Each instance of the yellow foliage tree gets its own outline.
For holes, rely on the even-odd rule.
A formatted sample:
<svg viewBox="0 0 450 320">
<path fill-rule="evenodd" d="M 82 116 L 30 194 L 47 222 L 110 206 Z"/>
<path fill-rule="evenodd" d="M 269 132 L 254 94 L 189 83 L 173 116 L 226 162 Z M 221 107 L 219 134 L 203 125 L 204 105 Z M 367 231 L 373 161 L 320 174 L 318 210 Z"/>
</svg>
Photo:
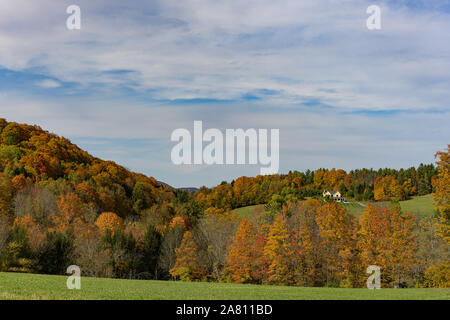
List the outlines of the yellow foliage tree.
<svg viewBox="0 0 450 320">
<path fill-rule="evenodd" d="M 205 210 L 205 215 L 220 215 L 225 213 L 225 210 L 222 208 L 221 208 L 210 207 Z"/>
<path fill-rule="evenodd" d="M 23 228 L 27 234 L 27 239 L 29 243 L 32 250 L 36 252 L 40 249 L 45 240 L 45 233 L 42 227 L 37 224 L 31 216 L 27 215 L 21 218 L 16 218 L 14 222 L 14 226 L 18 226 Z"/>
<path fill-rule="evenodd" d="M 360 221 L 360 226 L 358 243 L 358 247 L 360 251 L 360 256 L 363 268 L 367 268 L 370 265 L 378 265 L 381 269 L 382 275 L 381 279 L 383 283 L 393 286 L 395 282 L 406 281 L 410 275 L 414 260 L 417 247 L 415 242 L 416 236 L 413 232 L 415 225 L 415 217 L 405 214 L 401 214 L 398 207 L 387 209 L 369 205 L 362 214 Z"/>
<path fill-rule="evenodd" d="M 239 283 L 261 283 L 266 272 L 267 259 L 263 254 L 265 239 L 263 235 L 259 234 L 256 226 L 248 220 L 244 218 L 238 228 L 232 243 L 229 248 L 229 253 L 227 259 L 227 263 L 228 269 L 234 282 Z"/>
<path fill-rule="evenodd" d="M 191 232 L 187 230 L 184 234 L 180 247 L 175 250 L 176 255 L 176 259 L 175 266 L 170 270 L 170 274 L 174 277 L 179 277 L 183 281 L 191 281 L 199 279 L 201 275 L 201 269 L 199 264 L 197 255 L 198 247 Z"/>
<path fill-rule="evenodd" d="M 322 253 L 319 248 L 322 248 L 319 228 L 316 221 L 319 209 L 321 205 L 319 201 L 315 199 L 308 199 L 308 200 L 288 204 L 292 213 L 291 222 L 293 225 L 293 235 L 296 246 L 296 256 L 295 285 L 304 286 L 314 286 L 325 281 L 321 277 L 321 271 L 323 263 Z"/>
<path fill-rule="evenodd" d="M 267 242 L 264 248 L 264 255 L 268 258 L 270 263 L 268 273 L 270 282 L 283 285 L 286 285 L 290 283 L 292 279 L 291 265 L 291 260 L 295 252 L 293 246 L 290 233 L 288 229 L 286 218 L 282 213 L 276 217 L 274 222 L 270 229 L 270 230 Z"/>
<path fill-rule="evenodd" d="M 400 185 L 396 179 L 392 176 L 388 176 L 381 178 L 377 178 L 374 184 L 374 196 L 375 200 L 387 201 L 391 199 L 402 200 L 406 199 L 406 193 L 403 186 Z"/>
<path fill-rule="evenodd" d="M 437 210 L 439 211 L 441 223 L 440 228 L 440 233 L 443 238 L 450 244 L 450 145 L 448 145 L 446 152 L 439 152 L 434 156 L 440 160 L 437 161 L 438 171 L 438 176 L 433 182 L 435 189 L 434 198 Z"/>
<path fill-rule="evenodd" d="M 171 221 L 169 225 L 170 230 L 171 229 L 177 226 L 179 226 L 183 228 L 185 228 L 185 221 L 182 217 L 178 216 L 175 216 Z"/>
<path fill-rule="evenodd" d="M 58 213 L 55 218 L 56 228 L 59 231 L 63 232 L 70 228 L 77 229 L 81 227 L 85 224 L 85 219 L 83 213 L 83 204 L 81 199 L 74 193 L 69 193 L 61 196 L 58 202 Z"/>
<path fill-rule="evenodd" d="M 436 288 L 450 288 L 450 261 L 447 261 L 437 266 L 430 266 L 425 272 L 424 277 L 425 279 L 424 283 L 425 287 Z"/>
<path fill-rule="evenodd" d="M 12 202 L 13 190 L 14 192 L 13 187 L 9 177 L 6 174 L 0 173 L 0 215 L 11 216 L 12 212 L 11 207 L 12 207 L 11 202 Z"/>
<path fill-rule="evenodd" d="M 103 212 L 97 219 L 95 225 L 102 231 L 100 232 L 104 232 L 107 230 L 113 231 L 117 228 L 123 228 L 123 220 L 113 212 Z"/>
<path fill-rule="evenodd" d="M 358 267 L 359 263 L 356 251 L 357 225 L 354 216 L 347 214 L 345 208 L 339 204 L 334 202 L 326 204 L 319 209 L 316 220 L 320 230 L 320 235 L 322 240 L 321 247 L 324 260 L 324 270 L 327 282 L 339 282 L 340 285 L 346 287 L 354 287 L 358 286 L 358 278 L 361 271 Z"/>
</svg>

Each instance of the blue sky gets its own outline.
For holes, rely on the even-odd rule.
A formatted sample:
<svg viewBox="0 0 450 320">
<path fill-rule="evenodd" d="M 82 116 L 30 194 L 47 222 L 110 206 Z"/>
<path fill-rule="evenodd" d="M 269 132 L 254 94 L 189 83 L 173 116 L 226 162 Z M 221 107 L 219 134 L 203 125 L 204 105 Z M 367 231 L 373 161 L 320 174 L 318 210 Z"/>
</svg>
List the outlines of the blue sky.
<svg viewBox="0 0 450 320">
<path fill-rule="evenodd" d="M 259 173 L 259 166 L 175 166 L 170 162 L 171 132 L 178 128 L 192 129 L 194 120 L 202 120 L 205 128 L 257 128 L 280 129 L 280 172 L 320 168 L 403 167 L 432 162 L 434 153 L 445 148 L 450 136 L 450 0 L 406 1 L 321 0 L 313 1 L 283 0 L 277 1 L 259 0 L 241 1 L 193 0 L 136 1 L 102 0 L 40 1 L 1 0 L 0 8 L 0 116 L 12 121 L 35 124 L 70 139 L 95 156 L 114 161 L 130 169 L 153 176 L 174 186 L 210 186 L 244 175 L 253 176 Z M 366 27 L 366 9 L 371 3 L 381 6 L 382 29 L 370 31 Z M 66 8 L 72 4 L 81 6 L 82 30 L 66 30 Z"/>
</svg>

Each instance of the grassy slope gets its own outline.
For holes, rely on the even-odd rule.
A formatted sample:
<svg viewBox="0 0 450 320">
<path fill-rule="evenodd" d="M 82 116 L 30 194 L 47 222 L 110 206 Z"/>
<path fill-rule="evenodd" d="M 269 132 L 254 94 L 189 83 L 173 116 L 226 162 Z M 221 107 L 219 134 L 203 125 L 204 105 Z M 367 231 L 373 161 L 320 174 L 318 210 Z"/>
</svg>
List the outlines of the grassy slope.
<svg viewBox="0 0 450 320">
<path fill-rule="evenodd" d="M 420 217 L 431 216 L 435 213 L 435 209 L 433 203 L 433 196 L 431 195 L 424 195 L 426 196 L 421 196 L 413 197 L 412 199 L 400 202 L 401 207 L 403 211 L 407 211 L 420 216 Z"/>
<path fill-rule="evenodd" d="M 359 219 L 365 207 L 364 207 L 357 203 L 344 203 L 346 204 L 341 204 L 346 208 L 347 212 L 352 214 Z"/>
<path fill-rule="evenodd" d="M 67 290 L 66 285 L 67 277 L 43 275 L 8 273 L 0 273 L 0 299 L 116 299 L 175 300 L 183 299 L 204 300 L 228 300 L 232 299 L 243 300 L 253 300 L 275 299 L 297 300 L 306 299 L 310 300 L 331 299 L 394 299 L 398 300 L 405 299 L 450 299 L 450 289 L 383 289 L 379 290 L 359 289 L 313 288 L 247 285 L 206 283 L 190 283 L 163 281 L 129 280 L 86 278 L 82 278 L 81 290 Z"/>
<path fill-rule="evenodd" d="M 243 207 L 232 210 L 232 212 L 233 212 L 242 218 L 244 218 L 248 217 L 250 213 L 256 209 L 258 207 L 264 207 L 264 205 L 253 205 L 251 206 Z"/>
<path fill-rule="evenodd" d="M 408 212 L 414 215 L 418 215 L 419 217 L 423 217 L 433 215 L 435 211 L 433 203 L 433 195 L 425 195 L 423 196 L 417 196 L 405 201 L 401 201 L 400 204 L 403 212 Z M 343 204 L 346 209 L 352 214 L 359 218 L 361 214 L 365 208 L 357 203 L 353 202 L 351 203 Z M 254 210 L 258 207 L 263 207 L 263 205 L 253 205 L 255 206 L 241 207 L 243 208 L 234 209 L 233 212 L 244 218 L 246 217 Z M 382 206 L 387 205 L 388 207 L 389 203 L 381 201 L 379 202 L 364 202 L 366 205 L 370 203 L 376 205 Z"/>
<path fill-rule="evenodd" d="M 433 195 L 425 195 L 423 196 L 415 196 L 408 200 L 399 202 L 403 212 L 408 212 L 414 215 L 416 215 L 422 218 L 427 216 L 431 216 L 434 214 L 435 210 L 433 203 Z M 347 204 L 344 204 L 348 211 L 358 217 L 359 217 L 364 209 L 365 208 L 356 203 L 351 203 Z M 384 205 L 389 206 L 389 202 L 383 201 L 378 202 L 364 202 L 366 205 L 370 203 L 376 205 L 382 206 Z"/>
</svg>

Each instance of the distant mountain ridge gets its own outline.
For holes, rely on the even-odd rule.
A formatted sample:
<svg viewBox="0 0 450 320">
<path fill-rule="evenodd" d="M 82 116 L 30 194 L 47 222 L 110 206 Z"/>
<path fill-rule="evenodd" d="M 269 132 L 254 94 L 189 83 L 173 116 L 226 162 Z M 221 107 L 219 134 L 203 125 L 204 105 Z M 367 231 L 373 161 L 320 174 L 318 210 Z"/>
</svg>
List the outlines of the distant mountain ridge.
<svg viewBox="0 0 450 320">
<path fill-rule="evenodd" d="M 181 188 L 177 188 L 177 190 L 179 190 L 191 192 L 196 192 L 200 190 L 199 188 L 193 187 L 183 187 Z"/>
</svg>

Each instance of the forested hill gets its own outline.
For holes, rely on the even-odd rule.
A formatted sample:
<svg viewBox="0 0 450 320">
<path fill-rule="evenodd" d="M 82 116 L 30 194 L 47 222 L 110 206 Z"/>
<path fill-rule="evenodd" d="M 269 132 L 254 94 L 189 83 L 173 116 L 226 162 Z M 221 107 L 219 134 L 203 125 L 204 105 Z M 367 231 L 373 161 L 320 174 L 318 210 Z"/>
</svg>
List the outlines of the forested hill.
<svg viewBox="0 0 450 320">
<path fill-rule="evenodd" d="M 169 187 L 157 182 L 154 178 L 131 172 L 111 161 L 104 161 L 94 157 L 73 144 L 67 139 L 45 131 L 39 127 L 12 122 L 8 122 L 4 119 L 0 119 L 0 215 L 4 214 L 12 216 L 17 199 L 13 199 L 19 191 L 34 186 L 34 193 L 39 192 L 38 188 L 52 191 L 55 196 L 71 194 L 79 198 L 79 202 L 85 207 L 92 211 L 99 212 L 112 211 L 123 217 L 142 211 L 164 201 L 171 201 L 174 197 L 173 191 Z"/>
<path fill-rule="evenodd" d="M 163 225 L 175 215 L 181 215 L 187 220 L 202 213 L 209 208 L 225 212 L 232 209 L 257 204 L 268 204 L 279 210 L 286 201 L 302 200 L 307 197 L 319 197 L 324 190 L 339 190 L 344 197 L 359 200 L 404 200 L 410 196 L 428 194 L 433 191 L 432 181 L 438 172 L 433 164 L 397 170 L 389 169 L 363 169 L 346 172 L 340 169 L 321 169 L 302 173 L 297 171 L 269 176 L 243 177 L 229 183 L 224 182 L 214 188 L 177 190 L 164 183 L 141 174 L 134 173 L 110 161 L 104 161 L 90 155 L 65 138 L 47 132 L 36 126 L 15 123 L 0 119 L 0 215 L 5 214 L 11 218 L 30 214 L 38 220 L 45 216 L 52 216 L 54 212 L 34 213 L 46 201 L 46 211 L 57 211 L 61 208 L 50 209 L 65 202 L 79 205 L 85 219 L 93 221 L 103 212 L 113 212 L 123 218 L 141 216 L 149 210 L 164 221 L 155 222 Z"/>
<path fill-rule="evenodd" d="M 213 208 L 225 211 L 237 208 L 260 204 L 266 204 L 266 208 L 273 208 L 276 212 L 289 201 L 303 200 L 310 197 L 322 198 L 323 190 L 338 191 L 347 199 L 353 199 L 357 201 L 400 201 L 405 200 L 413 196 L 424 195 L 434 192 L 433 181 L 437 178 L 438 170 L 433 164 L 421 164 L 417 167 L 399 170 L 386 168 L 377 170 L 364 168 L 347 172 L 341 169 L 319 169 L 314 171 L 308 170 L 306 172 L 292 171 L 287 174 L 282 174 L 252 177 L 241 177 L 229 183 L 225 182 L 211 189 L 202 187 L 195 195 L 197 203 L 204 208 Z"/>
</svg>

